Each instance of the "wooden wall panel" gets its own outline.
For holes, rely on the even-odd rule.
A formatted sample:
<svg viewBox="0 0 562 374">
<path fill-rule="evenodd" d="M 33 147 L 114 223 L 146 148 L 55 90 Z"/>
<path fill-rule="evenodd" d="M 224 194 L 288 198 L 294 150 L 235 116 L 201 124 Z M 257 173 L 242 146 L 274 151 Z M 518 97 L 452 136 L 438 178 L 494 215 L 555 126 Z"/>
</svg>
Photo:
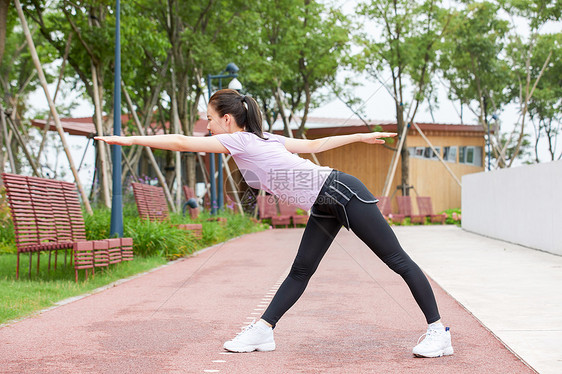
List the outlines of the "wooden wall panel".
<svg viewBox="0 0 562 374">
<path fill-rule="evenodd" d="M 415 192 L 411 195 L 428 196 L 432 197 L 433 209 L 435 213 L 448 209 L 457 208 L 461 208 L 461 188 L 447 171 L 443 164 L 437 160 L 430 160 L 414 158 L 410 158 L 410 183 L 414 186 Z M 482 167 L 452 163 L 446 163 L 460 181 L 463 175 L 483 171 Z"/>
</svg>

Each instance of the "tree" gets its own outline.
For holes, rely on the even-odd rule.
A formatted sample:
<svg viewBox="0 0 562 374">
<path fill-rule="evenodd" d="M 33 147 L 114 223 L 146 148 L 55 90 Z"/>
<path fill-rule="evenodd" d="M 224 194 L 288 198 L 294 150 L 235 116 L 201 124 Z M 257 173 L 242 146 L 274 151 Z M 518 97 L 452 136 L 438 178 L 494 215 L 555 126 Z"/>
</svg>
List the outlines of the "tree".
<svg viewBox="0 0 562 374">
<path fill-rule="evenodd" d="M 536 67 L 546 60 L 548 54 L 552 52 L 549 64 L 537 86 L 533 95 L 529 102 L 529 114 L 535 130 L 535 162 L 540 162 L 538 151 L 538 146 L 543 134 L 546 138 L 548 151 L 550 155 L 550 160 L 562 159 L 562 152 L 557 153 L 557 138 L 560 133 L 562 117 L 561 113 L 562 109 L 562 33 L 553 34 L 539 35 L 537 39 L 537 43 L 531 61 L 531 66 Z"/>
<path fill-rule="evenodd" d="M 193 1 L 188 3 L 172 0 L 163 3 L 155 0 L 136 1 L 137 10 L 146 18 L 154 20 L 158 29 L 165 35 L 170 62 L 164 89 L 167 95 L 160 100 L 164 120 L 171 122 L 173 130 L 175 123 L 178 129 L 172 131 L 192 135 L 194 125 L 198 117 L 198 107 L 205 92 L 204 85 L 206 75 L 221 72 L 233 55 L 237 59 L 235 51 L 239 34 L 246 27 L 238 15 L 249 8 L 249 4 L 239 1 Z M 195 187 L 195 155 L 191 153 L 187 155 L 187 177 L 188 185 Z M 177 171 L 169 173 L 168 177 L 171 182 L 179 173 L 179 160 L 166 156 Z"/>
<path fill-rule="evenodd" d="M 519 91 L 518 100 L 520 107 L 520 116 L 519 133 L 514 151 L 514 157 L 510 159 L 507 167 L 511 166 L 523 143 L 525 131 L 525 121 L 529 110 L 529 106 L 538 85 L 543 79 L 543 74 L 553 67 L 549 65 L 555 47 L 555 43 L 542 46 L 543 55 L 540 50 L 536 53 L 538 43 L 541 39 L 540 30 L 548 21 L 559 21 L 562 14 L 562 4 L 545 0 L 508 0 L 504 6 L 510 14 L 523 17 L 528 23 L 530 37 L 526 38 L 520 34 L 512 35 L 508 51 L 508 56 L 518 84 Z M 515 133 L 515 129 L 509 137 L 510 141 Z M 501 151 L 505 151 L 505 147 L 510 144 L 509 140 Z"/>
<path fill-rule="evenodd" d="M 42 175 L 42 168 L 38 165 L 37 158 L 34 153 L 35 140 L 28 130 L 28 124 L 25 119 L 28 110 L 27 99 L 28 95 L 36 89 L 38 85 L 35 69 L 27 47 L 25 37 L 21 31 L 15 7 L 8 7 L 6 14 L 2 14 L 4 24 L 5 38 L 0 40 L 3 50 L 3 59 L 0 65 L 0 109 L 4 118 L 0 124 L 0 145 L 4 142 L 7 146 L 8 156 L 12 172 L 19 173 L 24 164 L 32 168 L 35 174 Z M 35 42 L 46 62 L 51 62 L 54 57 L 52 49 L 39 37 L 35 36 Z M 0 171 L 4 170 L 3 152 L 2 151 Z M 46 79 L 53 79 L 48 75 Z M 23 153 L 22 157 L 18 156 Z"/>
<path fill-rule="evenodd" d="M 401 189 L 406 196 L 409 192 L 409 153 L 407 148 L 405 127 L 414 120 L 420 103 L 427 99 L 431 90 L 432 77 L 435 72 L 439 43 L 447 31 L 449 20 L 447 12 L 439 6 L 439 1 L 431 0 L 418 1 L 394 0 L 375 1 L 359 4 L 358 14 L 367 19 L 373 29 L 370 35 L 378 35 L 374 38 L 366 34 L 359 35 L 357 41 L 363 50 L 356 56 L 354 64 L 357 70 L 365 72 L 385 86 L 386 90 L 394 98 L 398 133 L 400 137 L 404 136 L 401 154 Z M 391 84 L 387 85 L 381 75 L 391 74 Z M 387 178 L 387 186 L 392 182 L 391 178 Z"/>
<path fill-rule="evenodd" d="M 106 80 L 105 76 L 111 76 L 112 71 L 113 49 L 106 46 L 114 44 L 113 40 L 114 20 L 111 9 L 112 1 L 87 0 L 74 2 L 63 0 L 54 4 L 47 10 L 42 2 L 34 1 L 26 9 L 26 15 L 35 21 L 45 39 L 63 56 L 69 35 L 74 35 L 68 58 L 68 62 L 83 84 L 95 107 L 94 121 L 98 133 L 104 134 L 109 132 L 109 124 L 103 122 L 105 89 L 111 92 L 111 80 Z M 110 186 L 110 171 L 109 148 L 104 144 L 98 144 L 99 165 L 96 169 L 99 173 L 102 201 L 107 207 L 111 207 Z"/>
<path fill-rule="evenodd" d="M 477 3 L 467 3 L 464 8 L 454 13 L 451 22 L 450 32 L 447 36 L 442 48 L 439 60 L 439 68 L 448 86 L 448 96 L 453 101 L 460 101 L 461 105 L 466 107 L 478 118 L 478 122 L 487 132 L 492 113 L 497 119 L 503 108 L 513 99 L 513 76 L 510 67 L 505 58 L 505 48 L 509 26 L 508 21 L 501 19 L 498 14 L 500 10 L 500 5 L 485 1 Z M 501 121 L 497 120 L 492 132 L 494 137 L 489 139 L 494 155 L 501 167 L 507 166 L 505 160 L 501 157 L 502 151 Z"/>
<path fill-rule="evenodd" d="M 246 33 L 243 40 L 245 52 L 241 63 L 244 68 L 244 84 L 246 89 L 258 99 L 270 128 L 279 116 L 284 124 L 285 134 L 289 135 L 290 121 L 298 121 L 293 115 L 297 113 L 302 114 L 298 124 L 297 137 L 304 135 L 308 112 L 324 100 L 319 91 L 334 79 L 343 58 L 349 47 L 349 21 L 338 9 L 332 8 L 322 3 L 308 0 L 278 0 L 272 6 L 271 2 L 263 1 L 257 2 L 252 10 L 253 16 L 249 11 L 243 15 L 253 22 L 251 28 L 253 32 Z"/>
</svg>

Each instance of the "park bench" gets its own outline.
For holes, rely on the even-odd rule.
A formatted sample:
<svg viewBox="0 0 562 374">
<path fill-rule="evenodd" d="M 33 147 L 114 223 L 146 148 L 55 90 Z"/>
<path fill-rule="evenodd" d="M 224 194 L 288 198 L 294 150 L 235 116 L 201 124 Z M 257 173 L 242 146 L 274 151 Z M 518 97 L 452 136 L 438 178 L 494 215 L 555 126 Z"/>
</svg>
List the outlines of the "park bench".
<svg viewBox="0 0 562 374">
<path fill-rule="evenodd" d="M 39 272 L 41 252 L 49 252 L 49 262 L 48 269 L 50 270 L 52 250 L 56 252 L 54 267 L 56 271 L 58 251 L 65 250 L 65 263 L 68 249 L 73 250 L 76 280 L 77 281 L 78 270 L 85 270 L 86 274 L 90 269 L 94 274 L 94 268 L 102 266 L 107 261 L 109 266 L 109 255 L 93 258 L 88 262 L 87 256 L 82 258 L 81 248 L 90 245 L 86 238 L 84 221 L 76 187 L 73 183 L 35 177 L 30 177 L 7 173 L 2 174 L 14 226 L 17 253 L 16 278 L 19 279 L 20 259 L 20 253 L 29 253 L 29 275 L 31 274 L 32 260 L 32 254 L 37 252 L 37 272 Z M 103 239 L 96 242 L 107 242 L 112 251 L 111 263 L 133 260 L 132 238 Z"/>
<path fill-rule="evenodd" d="M 133 191 L 139 215 L 143 219 L 147 219 L 151 221 L 164 221 L 169 219 L 169 212 L 163 189 L 164 188 L 140 183 L 132 183 Z M 202 224 L 180 224 L 174 226 L 180 229 L 187 231 L 197 239 L 202 239 Z"/>
<path fill-rule="evenodd" d="M 390 197 L 386 196 L 382 196 L 378 197 L 375 197 L 380 201 L 376 204 L 385 219 L 388 220 L 390 215 L 391 215 L 391 204 Z"/>
<path fill-rule="evenodd" d="M 434 223 L 438 222 L 439 223 L 444 224 L 447 217 L 446 213 L 442 214 L 433 214 L 432 204 L 431 197 L 427 196 L 418 196 L 417 199 L 419 213 L 425 217 L 429 217 L 431 222 Z"/>
<path fill-rule="evenodd" d="M 279 214 L 278 213 L 277 206 L 273 196 L 269 195 L 257 195 L 257 205 L 259 216 L 261 220 L 271 219 Z"/>
<path fill-rule="evenodd" d="M 435 215 L 432 210 L 431 197 L 418 196 L 417 198 L 418 208 L 419 214 L 413 214 L 412 204 L 410 196 L 398 196 L 397 198 L 399 207 L 400 215 L 393 215 L 391 219 L 394 221 L 398 221 L 397 216 L 400 216 L 403 220 L 403 217 L 410 217 L 412 223 L 416 223 L 425 224 L 426 220 L 426 217 L 429 217 L 432 223 L 438 222 L 443 224 L 446 218 L 446 214 Z"/>
<path fill-rule="evenodd" d="M 397 196 L 397 200 L 399 209 L 399 214 L 390 214 L 390 219 L 394 222 L 398 223 L 402 223 L 406 217 L 412 218 L 412 209 L 411 200 L 410 196 Z"/>
<path fill-rule="evenodd" d="M 301 215 L 297 214 L 297 209 L 295 206 L 287 204 L 283 202 L 277 202 L 277 199 L 271 195 L 257 195 L 257 202 L 259 217 L 262 220 L 266 219 L 271 221 L 271 226 L 275 228 L 280 225 L 284 225 L 286 228 L 292 223 L 294 228 L 298 224 L 306 224 L 308 220 L 308 215 Z"/>
<path fill-rule="evenodd" d="M 276 225 L 277 224 L 285 224 L 288 217 L 290 223 L 291 221 L 293 226 L 295 229 L 298 224 L 302 224 L 306 225 L 308 221 L 308 215 L 299 215 L 297 212 L 297 207 L 284 202 L 279 201 L 278 203 L 280 214 L 278 217 L 272 217 L 272 224 Z"/>
</svg>

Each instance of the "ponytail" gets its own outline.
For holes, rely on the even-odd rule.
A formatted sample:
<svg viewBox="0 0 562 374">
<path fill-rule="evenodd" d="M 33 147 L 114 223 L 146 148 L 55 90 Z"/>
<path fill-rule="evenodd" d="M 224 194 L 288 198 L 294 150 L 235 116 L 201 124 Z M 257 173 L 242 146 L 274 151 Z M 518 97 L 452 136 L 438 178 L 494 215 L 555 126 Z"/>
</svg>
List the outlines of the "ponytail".
<svg viewBox="0 0 562 374">
<path fill-rule="evenodd" d="M 221 89 L 211 96 L 209 103 L 221 117 L 228 113 L 233 116 L 237 124 L 247 132 L 252 133 L 264 140 L 262 124 L 263 122 L 259 107 L 257 103 L 252 97 L 241 95 L 237 91 L 230 89 Z"/>
</svg>

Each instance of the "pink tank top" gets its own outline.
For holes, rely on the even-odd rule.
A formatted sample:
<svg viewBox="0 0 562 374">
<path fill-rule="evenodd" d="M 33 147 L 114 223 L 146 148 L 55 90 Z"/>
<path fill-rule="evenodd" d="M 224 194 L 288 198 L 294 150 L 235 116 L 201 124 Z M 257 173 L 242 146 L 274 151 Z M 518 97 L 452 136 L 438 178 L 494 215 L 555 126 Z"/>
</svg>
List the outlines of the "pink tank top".
<svg viewBox="0 0 562 374">
<path fill-rule="evenodd" d="M 264 132 L 264 136 L 267 140 L 262 139 L 252 133 L 242 131 L 231 134 L 222 134 L 214 135 L 229 151 L 248 185 L 254 188 L 263 190 L 278 197 L 282 201 L 306 210 L 310 209 L 316 200 L 325 180 L 333 169 L 329 167 L 319 166 L 308 160 L 291 153 L 284 146 L 286 138 L 281 136 Z"/>
</svg>

